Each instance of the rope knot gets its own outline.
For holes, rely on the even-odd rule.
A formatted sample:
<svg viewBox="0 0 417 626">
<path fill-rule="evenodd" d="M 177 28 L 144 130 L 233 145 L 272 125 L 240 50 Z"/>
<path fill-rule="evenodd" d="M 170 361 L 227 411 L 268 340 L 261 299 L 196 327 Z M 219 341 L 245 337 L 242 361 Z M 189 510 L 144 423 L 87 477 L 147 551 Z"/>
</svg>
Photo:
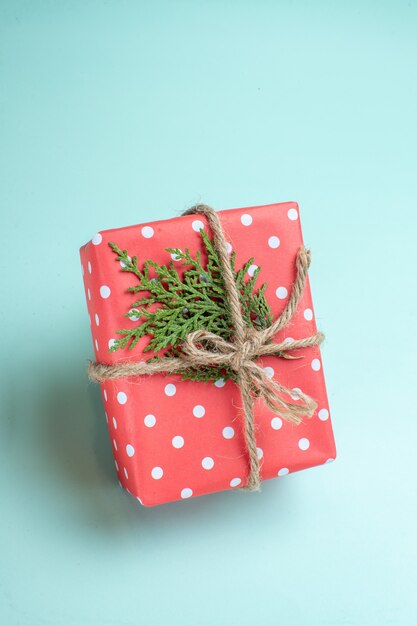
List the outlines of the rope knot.
<svg viewBox="0 0 417 626">
<path fill-rule="evenodd" d="M 200 366 L 205 365 L 223 365 L 228 366 L 238 374 L 245 367 L 249 367 L 254 359 L 260 357 L 265 340 L 259 332 L 252 328 L 245 328 L 243 341 L 234 340 L 228 341 L 209 331 L 203 330 L 199 330 L 188 334 L 182 346 L 182 350 L 189 358 L 197 360 L 196 365 Z"/>
<path fill-rule="evenodd" d="M 236 341 L 232 343 L 233 347 L 233 351 L 230 358 L 230 367 L 237 373 L 244 367 L 248 365 L 256 358 L 260 355 L 260 350 L 263 344 L 263 338 L 256 330 L 248 326 L 245 330 L 244 340 L 241 343 Z"/>
</svg>

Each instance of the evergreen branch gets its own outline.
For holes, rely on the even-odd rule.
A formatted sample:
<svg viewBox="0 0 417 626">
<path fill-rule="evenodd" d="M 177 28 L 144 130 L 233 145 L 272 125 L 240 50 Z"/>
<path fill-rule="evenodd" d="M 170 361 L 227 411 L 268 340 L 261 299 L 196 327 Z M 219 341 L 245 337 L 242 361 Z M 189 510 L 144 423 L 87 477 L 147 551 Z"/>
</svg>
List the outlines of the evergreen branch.
<svg viewBox="0 0 417 626">
<path fill-rule="evenodd" d="M 124 272 L 131 272 L 137 279 L 137 284 L 128 288 L 128 292 L 142 295 L 134 301 L 125 316 L 132 322 L 138 322 L 133 328 L 117 330 L 119 337 L 110 348 L 111 352 L 125 348 L 132 349 L 142 337 L 149 336 L 150 340 L 143 352 L 152 351 L 156 354 L 151 360 L 161 358 L 158 354 L 165 350 L 165 356 L 182 355 L 181 345 L 190 332 L 202 329 L 212 332 L 229 341 L 233 336 L 232 318 L 228 301 L 225 291 L 221 263 L 213 242 L 205 232 L 200 230 L 204 251 L 203 256 L 199 250 L 194 257 L 188 249 L 170 248 L 166 249 L 177 261 L 161 265 L 152 260 L 145 261 L 141 270 L 138 266 L 137 257 L 130 257 L 127 250 L 121 250 L 114 242 L 109 244 Z M 242 268 L 236 270 L 236 252 L 231 254 L 231 265 L 240 298 L 245 323 L 255 328 L 265 328 L 272 323 L 271 310 L 265 297 L 266 283 L 257 289 L 256 284 L 260 271 L 259 267 L 254 271 L 253 276 L 247 279 L 248 270 L 254 262 L 253 258 L 249 259 Z M 178 372 L 184 379 L 205 382 L 222 378 L 236 380 L 236 373 L 229 368 L 206 366 Z M 181 275 L 175 270 L 178 265 L 182 268 Z"/>
</svg>

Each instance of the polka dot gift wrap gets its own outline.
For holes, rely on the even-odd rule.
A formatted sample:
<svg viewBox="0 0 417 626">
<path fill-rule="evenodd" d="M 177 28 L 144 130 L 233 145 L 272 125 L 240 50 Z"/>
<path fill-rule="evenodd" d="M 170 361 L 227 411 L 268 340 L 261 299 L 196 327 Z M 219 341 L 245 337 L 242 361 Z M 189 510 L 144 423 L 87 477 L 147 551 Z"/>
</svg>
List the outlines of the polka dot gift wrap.
<svg viewBox="0 0 417 626">
<path fill-rule="evenodd" d="M 101 387 L 119 482 L 144 505 L 151 506 L 223 490 L 244 487 L 248 476 L 248 462 L 242 428 L 240 391 L 233 381 L 220 379 L 207 383 L 184 381 L 177 375 L 156 375 L 107 380 Z M 162 265 L 178 261 L 165 248 L 189 248 L 192 255 L 203 248 L 199 229 L 208 229 L 206 218 L 200 215 L 187 215 L 181 217 L 97 233 L 81 250 L 82 269 L 96 361 L 108 364 L 131 360 L 144 360 L 153 356 L 152 352 L 143 352 L 150 339 L 143 336 L 132 350 L 109 351 L 117 337 L 115 331 L 138 322 L 134 311 L 125 318 L 135 295 L 126 290 L 135 284 L 133 275 L 123 271 L 107 243 L 113 241 L 137 257 L 139 267 L 149 258 Z M 315 414 L 297 426 L 270 412 L 261 399 L 255 402 L 256 441 L 262 479 L 282 477 L 292 472 L 329 462 L 336 456 L 319 346 L 313 346 L 302 350 L 302 359 L 289 360 L 271 356 L 261 358 L 267 375 L 289 389 L 300 390 L 314 399 L 318 405 Z M 267 282 L 266 296 L 275 319 L 284 310 L 295 276 L 295 259 L 302 242 L 299 209 L 295 202 L 218 212 L 228 240 L 228 251 L 236 251 L 236 268 L 242 267 L 250 257 L 254 257 L 254 264 L 249 267 L 248 278 L 261 266 L 258 286 Z M 274 339 L 277 343 L 310 336 L 317 332 L 308 280 L 299 306 L 289 325 L 280 331 Z"/>
</svg>

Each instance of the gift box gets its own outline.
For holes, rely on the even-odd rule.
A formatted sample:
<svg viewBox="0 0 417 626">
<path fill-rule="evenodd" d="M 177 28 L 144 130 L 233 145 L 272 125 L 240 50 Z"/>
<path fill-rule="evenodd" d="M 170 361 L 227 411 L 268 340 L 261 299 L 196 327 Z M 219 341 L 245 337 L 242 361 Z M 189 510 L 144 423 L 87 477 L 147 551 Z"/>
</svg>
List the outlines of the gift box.
<svg viewBox="0 0 417 626">
<path fill-rule="evenodd" d="M 206 382 L 183 380 L 181 375 L 157 373 L 150 376 L 136 376 L 106 380 L 101 385 L 105 414 L 112 444 L 116 470 L 121 485 L 144 505 L 150 506 L 224 490 L 245 487 L 248 475 L 248 458 L 242 424 L 242 399 L 240 390 L 233 380 L 220 378 Z M 127 290 L 135 285 L 134 276 L 123 270 L 123 261 L 118 261 L 108 243 L 113 242 L 136 257 L 138 268 L 149 258 L 160 264 L 178 263 L 179 275 L 183 270 L 177 256 L 166 249 L 189 249 L 191 255 L 204 251 L 200 230 L 211 233 L 204 215 L 186 215 L 122 228 L 99 231 L 80 251 L 84 283 L 96 362 L 107 364 L 148 360 L 155 354 L 146 350 L 150 340 L 149 336 L 141 337 L 132 349 L 128 347 L 111 351 L 119 337 L 115 331 L 139 324 L 131 305 L 137 297 Z M 301 350 L 298 358 L 288 359 L 265 355 L 260 361 L 265 372 L 282 386 L 294 391 L 294 401 L 298 400 L 297 389 L 316 400 L 317 408 L 313 416 L 297 424 L 286 421 L 278 411 L 272 412 L 260 398 L 254 401 L 256 441 L 262 481 L 333 461 L 336 455 L 319 346 L 315 345 Z M 228 243 L 228 250 L 236 252 L 236 267 L 241 269 L 252 256 L 254 261 L 247 269 L 248 281 L 260 266 L 259 284 L 266 283 L 265 295 L 274 318 L 283 312 L 295 278 L 295 258 L 303 243 L 298 204 L 291 202 L 218 212 Z M 279 331 L 274 339 L 278 343 L 311 336 L 317 332 L 308 278 L 301 299 L 289 324 Z"/>
</svg>

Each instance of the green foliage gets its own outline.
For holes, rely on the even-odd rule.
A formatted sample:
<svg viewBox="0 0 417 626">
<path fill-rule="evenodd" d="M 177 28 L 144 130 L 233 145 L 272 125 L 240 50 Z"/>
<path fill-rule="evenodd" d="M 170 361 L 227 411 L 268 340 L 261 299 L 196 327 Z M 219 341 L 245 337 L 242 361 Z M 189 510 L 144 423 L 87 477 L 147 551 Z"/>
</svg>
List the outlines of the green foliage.
<svg viewBox="0 0 417 626">
<path fill-rule="evenodd" d="M 145 350 L 172 356 L 181 354 L 181 344 L 189 333 L 201 329 L 208 330 L 229 341 L 233 335 L 232 321 L 223 281 L 220 260 L 212 242 L 202 229 L 201 234 L 205 251 L 203 263 L 201 252 L 197 252 L 194 259 L 187 248 L 184 252 L 179 249 L 168 248 L 167 252 L 175 257 L 177 263 L 184 267 L 184 271 L 180 277 L 172 260 L 168 265 L 160 265 L 151 260 L 146 260 L 141 271 L 138 266 L 136 256 L 130 258 L 126 250 L 122 250 L 114 243 L 109 243 L 118 261 L 122 263 L 122 271 L 134 274 L 138 280 L 138 284 L 128 288 L 128 292 L 142 295 L 132 303 L 131 309 L 124 315 L 134 322 L 139 321 L 134 327 L 118 330 L 117 334 L 121 335 L 110 349 L 112 352 L 122 348 L 132 349 L 142 336 L 149 335 L 151 339 Z M 256 290 L 255 285 L 260 271 L 259 266 L 250 279 L 246 280 L 247 271 L 254 262 L 252 257 L 240 270 L 236 270 L 236 256 L 234 251 L 231 256 L 231 263 L 240 296 L 243 314 L 246 324 L 258 329 L 268 327 L 272 321 L 271 311 L 265 297 L 266 283 Z M 216 367 L 204 367 L 180 372 L 185 379 L 207 382 L 221 378 L 236 378 L 232 370 Z"/>
</svg>

